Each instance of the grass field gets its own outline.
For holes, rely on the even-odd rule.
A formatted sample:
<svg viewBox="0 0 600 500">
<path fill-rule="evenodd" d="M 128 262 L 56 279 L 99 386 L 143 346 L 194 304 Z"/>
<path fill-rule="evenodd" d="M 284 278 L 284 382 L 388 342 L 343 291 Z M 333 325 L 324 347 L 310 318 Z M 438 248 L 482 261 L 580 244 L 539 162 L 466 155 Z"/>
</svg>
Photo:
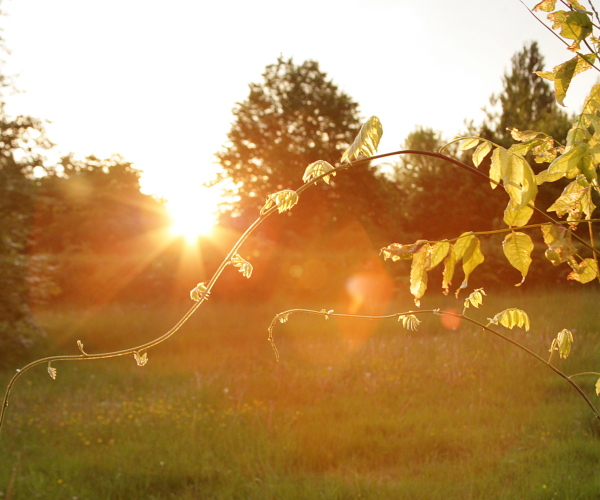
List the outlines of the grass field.
<svg viewBox="0 0 600 500">
<path fill-rule="evenodd" d="M 275 337 L 282 358 L 278 364 L 265 337 L 272 316 L 294 304 L 240 305 L 209 301 L 174 338 L 150 352 L 147 366 L 137 367 L 132 357 L 93 362 L 54 363 L 59 373 L 53 382 L 42 365 L 21 377 L 15 387 L 0 442 L 0 496 L 4 499 L 313 499 L 600 499 L 600 428 L 588 407 L 567 383 L 515 348 L 465 323 L 456 330 L 445 329 L 436 315 L 426 318 L 417 332 L 406 332 L 397 321 L 352 321 L 298 315 L 276 328 Z M 571 357 L 555 363 L 567 373 L 600 370 L 600 294 L 574 290 L 557 294 L 487 297 L 482 308 L 469 313 L 482 320 L 507 307 L 521 307 L 530 314 L 532 331 L 510 330 L 508 334 L 546 358 L 552 337 L 565 327 L 576 334 Z M 76 354 L 78 338 L 90 353 L 138 345 L 167 330 L 184 311 L 174 307 L 134 308 L 111 307 L 96 311 L 36 311 L 49 336 L 48 353 Z M 424 301 L 423 308 L 460 306 L 462 302 L 440 297 Z M 577 379 L 594 401 L 600 403 L 594 392 L 595 377 Z M 4 387 L 14 372 L 4 371 L 0 375 Z M 391 308 L 398 312 L 412 308 L 409 303 Z"/>
</svg>

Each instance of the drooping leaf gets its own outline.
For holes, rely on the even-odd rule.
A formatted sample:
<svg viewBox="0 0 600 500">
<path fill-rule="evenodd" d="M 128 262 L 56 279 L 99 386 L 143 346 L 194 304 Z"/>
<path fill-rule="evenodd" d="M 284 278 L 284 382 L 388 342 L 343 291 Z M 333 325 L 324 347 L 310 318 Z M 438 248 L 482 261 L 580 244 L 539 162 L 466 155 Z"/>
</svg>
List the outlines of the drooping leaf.
<svg viewBox="0 0 600 500">
<path fill-rule="evenodd" d="M 252 265 L 236 253 L 235 253 L 230 262 L 242 273 L 245 278 L 250 278 L 252 273 L 253 269 Z"/>
<path fill-rule="evenodd" d="M 502 178 L 502 164 L 506 164 L 508 160 L 509 153 L 503 148 L 496 148 L 492 154 L 492 158 L 489 175 L 492 180 L 499 183 Z M 496 189 L 497 184 L 492 182 L 491 185 L 492 189 Z"/>
<path fill-rule="evenodd" d="M 456 261 L 462 260 L 462 266 L 465 277 L 463 282 L 456 292 L 457 298 L 460 291 L 461 290 L 467 287 L 469 277 L 473 270 L 485 260 L 485 259 L 480 249 L 480 241 L 471 233 L 463 233 L 454 246 Z"/>
<path fill-rule="evenodd" d="M 525 206 L 520 209 L 516 209 L 516 204 L 513 199 L 509 199 L 509 202 L 504 212 L 504 216 L 503 220 L 508 226 L 515 227 L 520 227 L 526 225 L 530 219 L 534 211 L 530 206 Z"/>
<path fill-rule="evenodd" d="M 537 186 L 534 172 L 524 158 L 512 153 L 508 153 L 508 161 L 501 163 L 501 173 L 503 185 L 509 195 L 517 204 L 517 210 L 527 205 L 530 201 L 534 200 L 537 194 Z"/>
<path fill-rule="evenodd" d="M 428 244 L 424 244 L 416 254 L 414 255 L 411 267 L 410 280 L 410 289 L 411 293 L 414 297 L 415 305 L 420 308 L 420 299 L 424 294 L 427 288 L 427 273 L 426 269 L 428 268 L 430 260 L 430 248 Z"/>
<path fill-rule="evenodd" d="M 596 383 L 595 386 L 595 390 L 597 395 L 600 396 L 600 378 L 599 378 Z"/>
<path fill-rule="evenodd" d="M 191 299 L 197 302 L 198 301 L 203 298 L 207 291 L 207 286 L 202 282 L 203 283 L 198 283 L 198 284 L 190 293 Z"/>
<path fill-rule="evenodd" d="M 566 329 L 564 329 L 558 333 L 556 338 L 552 342 L 550 349 L 551 354 L 554 350 L 558 350 L 560 358 L 566 359 L 569 355 L 571 350 L 571 346 L 573 342 L 573 333 Z"/>
<path fill-rule="evenodd" d="M 546 258 L 556 266 L 564 262 L 566 262 L 577 252 L 573 245 L 571 235 L 571 230 L 560 226 L 556 226 L 552 224 L 543 224 L 541 228 L 544 240 L 548 248 L 545 253 Z"/>
<path fill-rule="evenodd" d="M 283 314 L 279 315 L 279 319 L 280 323 L 286 323 L 288 321 L 289 317 L 289 313 L 285 313 L 287 314 Z"/>
<path fill-rule="evenodd" d="M 530 327 L 530 322 L 527 314 L 522 310 L 513 308 L 509 308 L 497 314 L 491 319 L 488 318 L 489 323 L 503 326 L 510 329 L 514 328 L 515 326 L 524 327 L 527 332 Z"/>
<path fill-rule="evenodd" d="M 590 282 L 598 277 L 598 267 L 597 263 L 594 259 L 590 258 L 586 258 L 579 263 L 575 265 L 569 262 L 573 270 L 568 276 L 566 280 L 572 280 L 577 281 L 583 284 Z"/>
<path fill-rule="evenodd" d="M 408 330 L 416 331 L 421 322 L 415 315 L 405 315 L 403 314 L 398 316 L 398 321 L 402 321 L 403 327 Z"/>
<path fill-rule="evenodd" d="M 471 304 L 477 309 L 482 303 L 482 297 L 486 295 L 482 287 L 481 289 L 477 289 L 470 294 L 464 302 L 464 308 L 467 309 Z"/>
<path fill-rule="evenodd" d="M 137 365 L 141 367 L 146 365 L 148 361 L 148 359 L 147 352 L 144 352 L 144 353 L 140 355 L 140 353 L 136 351 L 135 353 L 134 351 L 134 358 L 136 362 Z"/>
<path fill-rule="evenodd" d="M 479 166 L 483 160 L 492 149 L 492 144 L 488 141 L 483 141 L 477 148 L 473 154 L 472 158 L 475 168 Z"/>
<path fill-rule="evenodd" d="M 456 256 L 454 246 L 450 246 L 447 257 L 445 258 L 444 263 L 443 279 L 442 283 L 443 293 L 447 296 L 449 292 L 449 288 L 452 283 L 452 279 L 454 274 L 456 260 Z"/>
<path fill-rule="evenodd" d="M 337 172 L 332 172 L 334 169 L 334 167 L 326 161 L 322 160 L 318 160 L 307 167 L 304 174 L 302 179 L 304 183 L 308 183 L 317 177 L 332 171 L 331 175 L 325 175 L 322 179 L 325 183 L 329 184 L 331 176 L 335 176 Z"/>
<path fill-rule="evenodd" d="M 279 192 L 269 195 L 265 204 L 261 210 L 261 214 L 263 214 L 267 211 L 274 205 L 278 208 L 279 213 L 289 210 L 298 203 L 299 197 L 296 191 L 290 190 L 284 190 Z"/>
<path fill-rule="evenodd" d="M 50 363 L 49 361 L 47 369 L 48 373 L 53 380 L 56 379 L 57 372 L 56 368 L 52 367 Z"/>
<path fill-rule="evenodd" d="M 567 39 L 574 40 L 573 44 L 568 49 L 574 52 L 580 51 L 580 42 L 592 33 L 593 26 L 590 18 L 585 12 L 569 11 L 558 11 L 547 15 L 548 19 L 554 23 L 552 27 L 555 30 L 560 30 L 560 35 Z"/>
<path fill-rule="evenodd" d="M 431 248 L 430 255 L 430 264 L 426 271 L 431 270 L 441 263 L 446 257 L 451 246 L 451 244 L 447 241 L 436 242 Z"/>
<path fill-rule="evenodd" d="M 383 133 L 382 125 L 377 116 L 372 116 L 363 125 L 359 133 L 352 144 L 343 154 L 341 161 L 341 163 L 348 161 L 356 160 L 373 156 L 377 151 L 378 146 Z"/>
<path fill-rule="evenodd" d="M 510 232 L 505 238 L 502 245 L 504 253 L 511 265 L 521 272 L 522 276 L 522 281 L 517 286 L 521 285 L 524 281 L 532 260 L 530 256 L 532 251 L 533 251 L 534 245 L 529 235 L 521 232 Z"/>
</svg>

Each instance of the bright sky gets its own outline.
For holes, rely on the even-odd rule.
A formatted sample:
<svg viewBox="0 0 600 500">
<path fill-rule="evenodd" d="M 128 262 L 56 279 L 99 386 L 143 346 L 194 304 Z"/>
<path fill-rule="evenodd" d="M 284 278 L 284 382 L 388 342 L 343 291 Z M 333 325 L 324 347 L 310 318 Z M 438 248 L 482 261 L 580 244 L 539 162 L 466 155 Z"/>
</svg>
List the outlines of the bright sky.
<svg viewBox="0 0 600 500">
<path fill-rule="evenodd" d="M 24 92 L 7 98 L 9 114 L 28 114 L 50 121 L 46 131 L 61 153 L 107 156 L 118 152 L 144 172 L 142 182 L 144 190 L 172 199 L 190 199 L 203 208 L 210 198 L 200 184 L 214 175 L 213 155 L 225 141 L 232 119 L 232 106 L 248 97 L 248 83 L 259 81 L 266 65 L 276 62 L 278 56 L 293 57 L 296 62 L 314 58 L 333 81 L 359 104 L 363 118 L 378 115 L 385 131 L 379 152 L 395 151 L 415 125 L 432 126 L 450 138 L 462 129 L 465 118 L 480 122 L 491 93 L 501 91 L 501 78 L 512 57 L 527 41 L 538 40 L 548 69 L 570 57 L 564 46 L 535 20 L 518 0 L 307 0 L 290 3 L 279 0 L 172 0 L 159 2 L 154 0 L 4 0 L 0 26 L 10 53 L 5 71 L 17 75 L 17 87 Z M 591 74 L 577 84 L 566 99 L 570 111 L 577 111 L 586 93 L 598 77 Z M 524 0 L 531 8 L 538 1 Z"/>
</svg>

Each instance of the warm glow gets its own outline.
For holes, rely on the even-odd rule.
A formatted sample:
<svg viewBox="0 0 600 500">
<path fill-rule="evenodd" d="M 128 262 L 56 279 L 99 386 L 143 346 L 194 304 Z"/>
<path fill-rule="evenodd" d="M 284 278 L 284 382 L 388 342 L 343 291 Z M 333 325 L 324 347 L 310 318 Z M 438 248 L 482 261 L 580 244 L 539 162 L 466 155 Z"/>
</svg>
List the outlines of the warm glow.
<svg viewBox="0 0 600 500">
<path fill-rule="evenodd" d="M 182 193 L 177 197 L 171 198 L 167 205 L 168 210 L 172 220 L 170 231 L 173 236 L 183 236 L 188 244 L 195 244 L 199 236 L 203 236 L 210 235 L 214 228 L 216 221 L 217 200 L 208 189 L 203 189 L 203 195 L 186 193 Z"/>
</svg>

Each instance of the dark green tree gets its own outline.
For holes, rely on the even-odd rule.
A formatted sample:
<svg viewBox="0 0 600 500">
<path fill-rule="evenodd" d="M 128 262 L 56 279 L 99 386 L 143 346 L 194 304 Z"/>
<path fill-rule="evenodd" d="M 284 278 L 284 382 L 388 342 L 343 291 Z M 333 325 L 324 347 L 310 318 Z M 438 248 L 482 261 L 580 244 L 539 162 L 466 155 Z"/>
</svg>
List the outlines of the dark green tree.
<svg viewBox="0 0 600 500">
<path fill-rule="evenodd" d="M 43 137 L 43 130 L 40 122 L 30 117 L 21 116 L 14 118 L 10 117 L 5 113 L 4 104 L 0 102 L 0 364 L 4 364 L 23 354 L 41 335 L 41 331 L 34 322 L 29 309 L 27 279 L 28 270 L 27 259 L 35 200 L 35 192 L 34 171 L 36 167 L 42 168 L 42 157 L 35 151 L 50 145 Z"/>
<path fill-rule="evenodd" d="M 346 94 L 340 91 L 313 60 L 297 65 L 290 59 L 279 58 L 277 63 L 267 67 L 262 82 L 250 84 L 250 93 L 246 101 L 237 104 L 233 111 L 234 119 L 227 143 L 216 155 L 222 168 L 221 178 L 232 181 L 239 200 L 230 205 L 231 214 L 246 222 L 246 217 L 255 217 L 265 202 L 268 195 L 284 189 L 294 189 L 300 185 L 306 166 L 318 160 L 324 160 L 335 166 L 340 160 L 342 153 L 353 141 L 360 128 L 357 104 Z M 309 230 L 314 233 L 319 227 L 330 229 L 349 220 L 356 220 L 370 229 L 381 228 L 389 221 L 386 209 L 395 189 L 387 179 L 376 174 L 376 169 L 364 165 L 354 167 L 351 175 L 340 174 L 332 179 L 333 189 L 321 182 L 319 188 L 304 192 L 299 204 L 289 213 L 294 222 L 287 221 L 285 232 L 297 234 Z"/>
<path fill-rule="evenodd" d="M 72 154 L 62 158 L 59 164 L 44 177 L 39 179 L 38 198 L 33 239 L 35 253 L 49 252 L 54 253 L 81 251 L 100 253 L 131 250 L 131 242 L 149 231 L 168 224 L 168 219 L 162 202 L 149 195 L 140 192 L 140 172 L 119 155 L 104 159 L 91 156 L 78 161 Z"/>
</svg>

